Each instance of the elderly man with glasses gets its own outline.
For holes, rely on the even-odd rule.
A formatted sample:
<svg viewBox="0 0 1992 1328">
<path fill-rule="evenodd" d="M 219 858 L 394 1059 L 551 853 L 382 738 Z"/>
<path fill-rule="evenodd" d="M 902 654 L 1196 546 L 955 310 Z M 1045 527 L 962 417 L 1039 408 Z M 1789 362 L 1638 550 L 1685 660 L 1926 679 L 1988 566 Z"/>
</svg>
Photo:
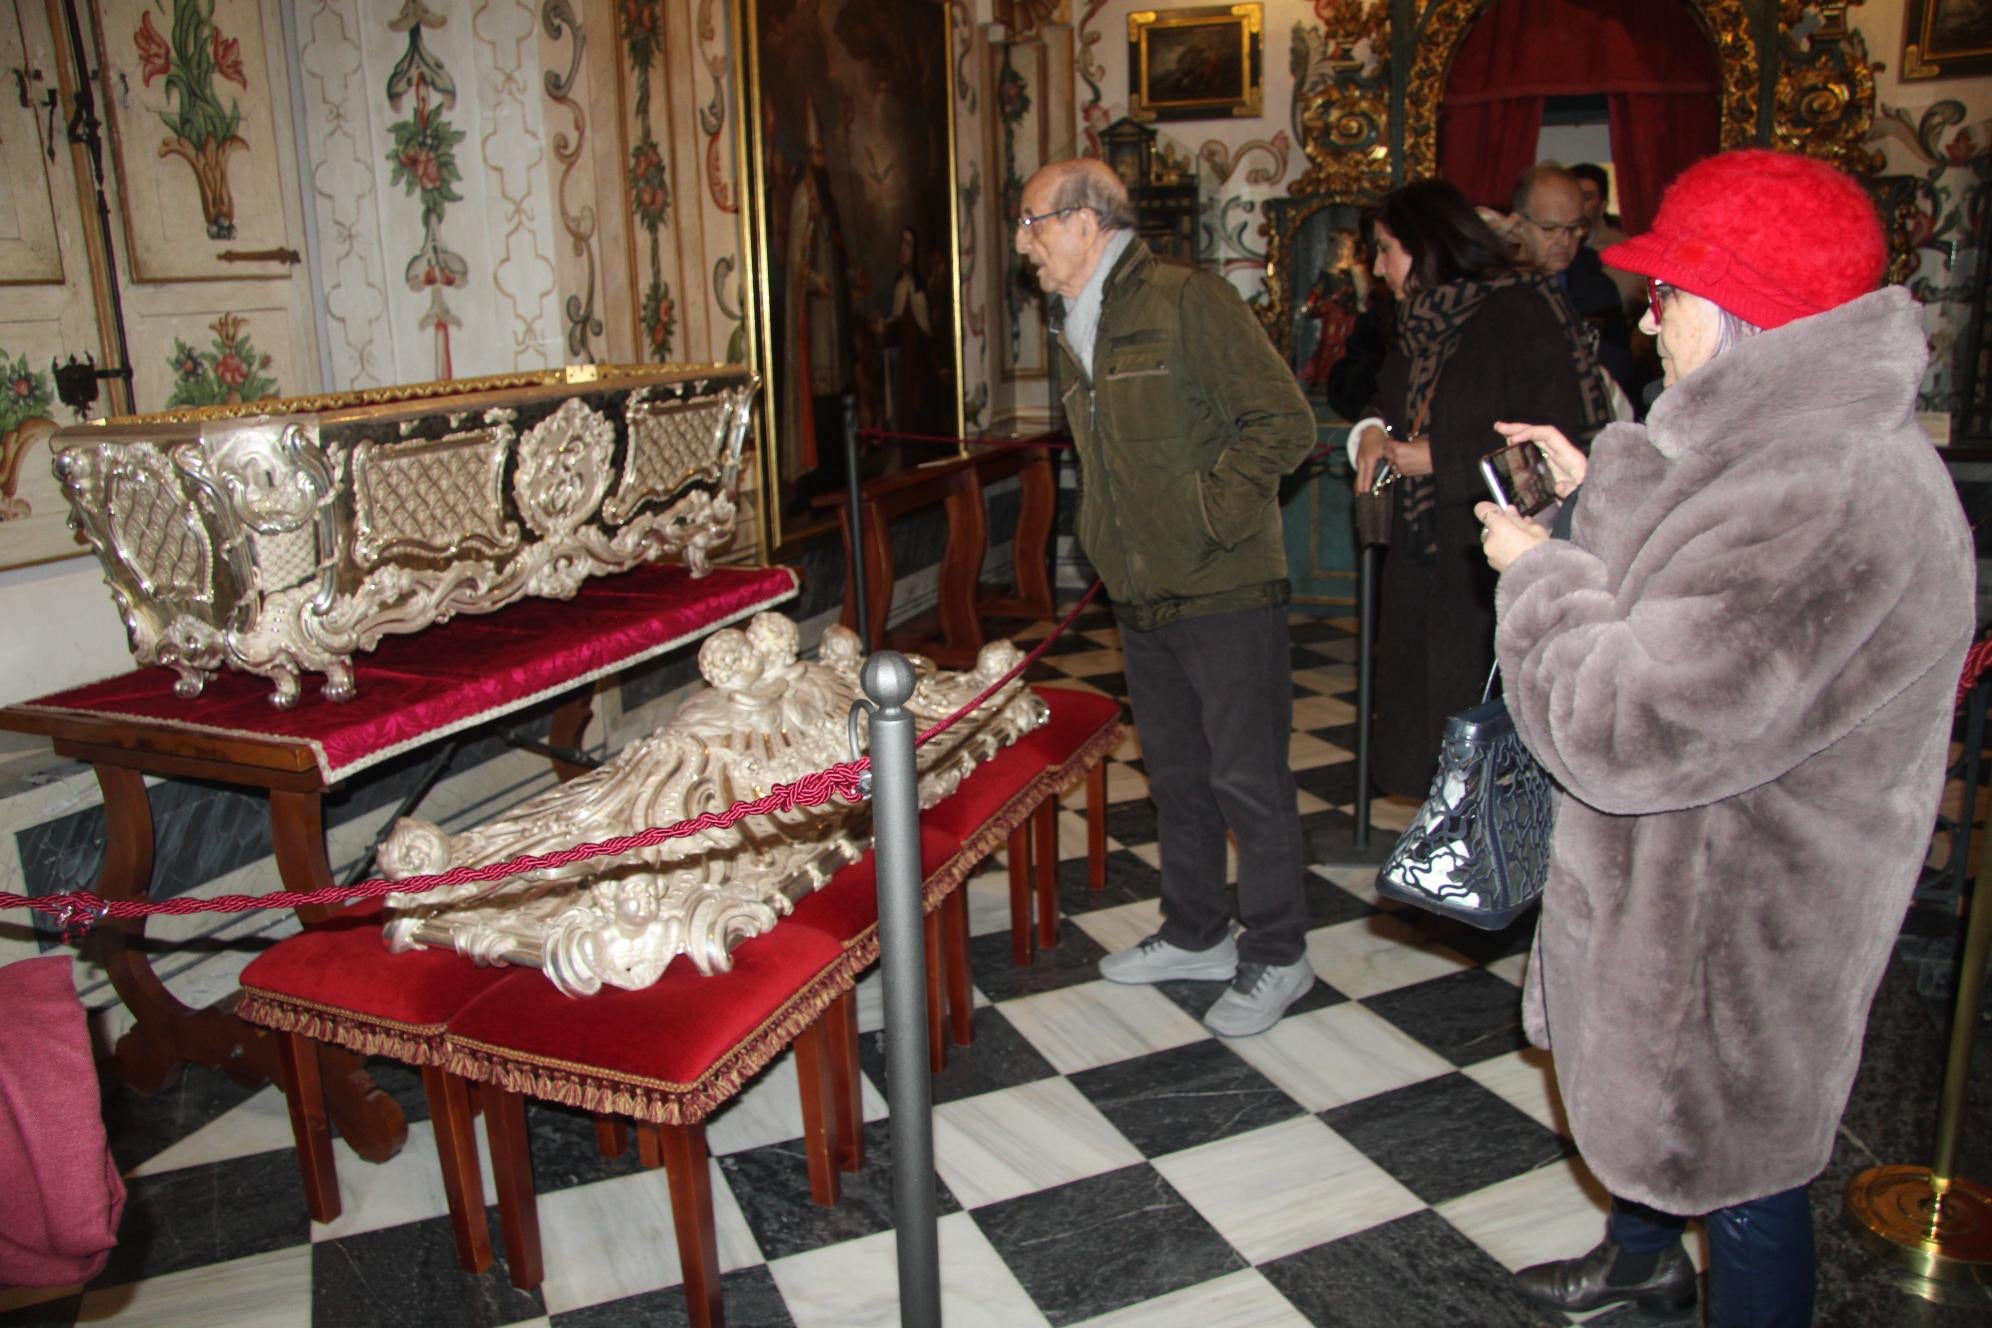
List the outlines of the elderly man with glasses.
<svg viewBox="0 0 1992 1328">
<path fill-rule="evenodd" d="M 1509 234 L 1525 262 L 1556 275 L 1577 314 L 1598 331 L 1597 358 L 1631 399 L 1637 401 L 1641 384 L 1630 350 L 1630 337 L 1620 290 L 1605 273 L 1597 252 L 1584 244 L 1591 227 L 1580 180 L 1568 170 L 1555 162 L 1541 162 L 1522 173 L 1512 194 Z"/>
<path fill-rule="evenodd" d="M 1304 949 L 1308 918 L 1296 787 L 1288 757 L 1292 718 L 1291 655 L 1285 610 L 1291 595 L 1276 489 L 1316 442 L 1314 419 L 1297 382 L 1235 290 L 1216 274 L 1162 261 L 1134 233 L 1135 213 L 1123 182 L 1097 159 L 1044 166 L 1024 186 L 1014 242 L 1049 297 L 1067 383 L 1063 404 L 1080 462 L 1079 540 L 1113 600 L 1149 790 L 1160 816 L 1161 928 L 1155 935 L 1100 961 L 1101 976 L 1123 984 L 1195 979 L 1230 983 L 1203 1017 L 1212 1031 L 1235 1038 L 1265 1032 L 1315 983 Z M 1234 936 L 1226 888 L 1227 830 L 1237 841 L 1239 935 Z"/>
</svg>

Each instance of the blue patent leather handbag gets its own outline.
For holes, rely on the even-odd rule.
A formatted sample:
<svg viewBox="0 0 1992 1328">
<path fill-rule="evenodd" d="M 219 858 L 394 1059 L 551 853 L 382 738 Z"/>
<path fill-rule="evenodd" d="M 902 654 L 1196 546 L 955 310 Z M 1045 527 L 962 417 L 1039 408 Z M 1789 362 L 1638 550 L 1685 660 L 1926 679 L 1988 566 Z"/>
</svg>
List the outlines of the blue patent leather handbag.
<svg viewBox="0 0 1992 1328">
<path fill-rule="evenodd" d="M 1520 739 L 1504 699 L 1491 695 L 1495 676 L 1491 673 L 1481 703 L 1447 718 L 1437 769 L 1426 801 L 1378 871 L 1378 894 L 1487 930 L 1504 929 L 1539 899 L 1548 876 L 1558 788 Z"/>
</svg>

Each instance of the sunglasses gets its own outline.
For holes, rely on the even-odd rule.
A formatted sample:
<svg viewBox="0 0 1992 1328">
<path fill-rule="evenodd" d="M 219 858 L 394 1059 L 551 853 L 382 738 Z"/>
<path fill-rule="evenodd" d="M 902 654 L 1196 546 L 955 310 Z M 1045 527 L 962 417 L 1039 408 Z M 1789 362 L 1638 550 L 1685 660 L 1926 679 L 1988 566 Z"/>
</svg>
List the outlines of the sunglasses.
<svg viewBox="0 0 1992 1328">
<path fill-rule="evenodd" d="M 1662 322 L 1664 301 L 1673 293 L 1675 288 L 1668 284 L 1649 277 L 1647 283 L 1647 291 L 1649 307 L 1655 327 L 1658 328 Z"/>
</svg>

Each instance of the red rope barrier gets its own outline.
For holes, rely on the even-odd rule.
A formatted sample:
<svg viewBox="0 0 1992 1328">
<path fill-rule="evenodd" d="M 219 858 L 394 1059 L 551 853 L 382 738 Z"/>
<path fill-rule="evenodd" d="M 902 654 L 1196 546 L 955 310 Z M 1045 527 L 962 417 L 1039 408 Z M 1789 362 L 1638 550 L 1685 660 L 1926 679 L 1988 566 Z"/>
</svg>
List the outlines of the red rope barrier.
<svg viewBox="0 0 1992 1328">
<path fill-rule="evenodd" d="M 873 426 L 857 430 L 859 439 L 869 442 L 899 441 L 951 446 L 987 447 L 998 449 L 1031 450 L 1072 450 L 1075 445 L 1068 440 L 1037 440 L 982 438 L 971 438 L 915 433 L 888 432 Z"/>
<path fill-rule="evenodd" d="M 774 786 L 765 796 L 670 825 L 543 854 L 525 855 L 502 862 L 392 880 L 375 878 L 349 886 L 335 886 L 306 891 L 278 891 L 256 896 L 242 894 L 162 900 L 107 900 L 90 890 L 33 897 L 0 891 L 0 909 L 31 909 L 48 915 L 60 924 L 68 941 L 103 920 L 213 912 L 238 912 L 342 903 L 394 893 L 417 894 L 448 886 L 489 882 L 600 857 L 619 855 L 703 832 L 727 828 L 747 816 L 771 814 L 821 805 L 839 796 L 854 804 L 864 800 L 863 776 L 870 770 L 870 758 L 865 757 L 802 776 L 792 783 Z M 939 736 L 1034 664 L 1098 594 L 1102 584 L 1097 579 L 1059 625 L 1013 668 L 957 711 L 916 738 L 916 747 Z"/>
</svg>

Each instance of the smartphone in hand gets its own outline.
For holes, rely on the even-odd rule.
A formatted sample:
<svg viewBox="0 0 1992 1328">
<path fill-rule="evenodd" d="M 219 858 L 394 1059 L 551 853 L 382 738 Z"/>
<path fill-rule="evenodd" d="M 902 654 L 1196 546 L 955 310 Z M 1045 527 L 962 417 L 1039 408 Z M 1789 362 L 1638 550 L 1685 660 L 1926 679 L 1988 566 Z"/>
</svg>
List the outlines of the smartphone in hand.
<svg viewBox="0 0 1992 1328">
<path fill-rule="evenodd" d="M 1523 516 L 1530 516 L 1556 501 L 1554 477 L 1541 451 L 1531 441 L 1507 445 L 1483 456 L 1479 465 L 1491 494 L 1497 503 Z"/>
</svg>

